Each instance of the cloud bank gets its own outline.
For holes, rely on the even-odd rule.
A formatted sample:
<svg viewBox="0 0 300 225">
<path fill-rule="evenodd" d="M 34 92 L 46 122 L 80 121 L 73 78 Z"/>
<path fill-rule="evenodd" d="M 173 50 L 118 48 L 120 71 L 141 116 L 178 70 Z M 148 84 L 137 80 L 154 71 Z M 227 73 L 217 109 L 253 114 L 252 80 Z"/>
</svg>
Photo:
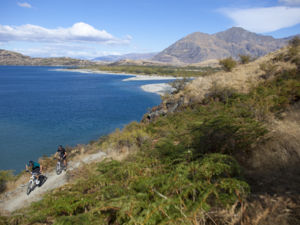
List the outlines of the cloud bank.
<svg viewBox="0 0 300 225">
<path fill-rule="evenodd" d="M 32 7 L 29 3 L 25 2 L 21 3 L 21 2 L 16 3 L 18 4 L 18 6 L 25 8 L 32 8 Z"/>
<path fill-rule="evenodd" d="M 104 30 L 99 30 L 88 24 L 81 22 L 78 23 L 76 23 L 71 27 L 65 28 L 49 29 L 36 25 L 28 24 L 20 26 L 16 26 L 0 25 L 0 42 L 20 41 L 37 42 L 46 42 L 50 43 L 65 42 L 91 42 L 103 44 L 128 44 L 131 39 L 130 35 L 123 39 L 119 39 L 110 34 Z"/>
<path fill-rule="evenodd" d="M 260 8 L 240 9 L 221 9 L 220 11 L 227 16 L 233 20 L 236 26 L 243 27 L 243 28 L 253 32 L 262 33 L 272 32 L 284 28 L 291 27 L 300 23 L 300 7 L 294 7 L 279 6 L 275 7 Z M 299 2 L 299 0 L 281 0 L 283 1 L 292 3 Z"/>
<path fill-rule="evenodd" d="M 98 49 L 85 46 L 81 45 L 77 45 L 51 44 L 50 45 L 46 44 L 48 45 L 33 46 L 30 48 L 15 48 L 9 49 L 9 50 L 17 52 L 34 57 L 67 57 L 85 59 L 92 59 L 100 56 L 113 54 L 118 55 L 122 54 L 118 52 L 103 51 Z"/>
</svg>

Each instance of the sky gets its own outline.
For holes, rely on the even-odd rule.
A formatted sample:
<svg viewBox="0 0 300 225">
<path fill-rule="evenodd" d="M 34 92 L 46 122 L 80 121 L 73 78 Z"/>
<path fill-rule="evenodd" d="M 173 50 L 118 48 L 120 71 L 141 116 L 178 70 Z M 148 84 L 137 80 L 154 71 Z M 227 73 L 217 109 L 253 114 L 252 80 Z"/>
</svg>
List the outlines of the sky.
<svg viewBox="0 0 300 225">
<path fill-rule="evenodd" d="M 130 53 L 144 53 L 161 51 L 178 40 L 189 34 L 197 31 L 211 34 L 225 30 L 234 26 L 238 26 L 250 31 L 279 38 L 294 35 L 300 33 L 300 0 L 183 0 L 0 0 L 0 49 L 15 51 L 34 57 L 51 57 L 64 56 L 89 59 L 110 54 L 116 55 Z"/>
</svg>

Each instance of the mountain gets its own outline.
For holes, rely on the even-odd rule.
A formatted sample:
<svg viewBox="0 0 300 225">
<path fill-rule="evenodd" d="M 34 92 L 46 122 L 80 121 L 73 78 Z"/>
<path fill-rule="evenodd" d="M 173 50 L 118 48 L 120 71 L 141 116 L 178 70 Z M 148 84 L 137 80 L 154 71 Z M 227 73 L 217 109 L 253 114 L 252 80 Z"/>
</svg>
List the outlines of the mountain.
<svg viewBox="0 0 300 225">
<path fill-rule="evenodd" d="M 250 32 L 242 28 L 234 27 L 225 31 L 217 33 L 211 35 L 206 33 L 196 32 L 189 35 L 176 42 L 152 58 L 154 60 L 164 62 L 179 64 L 180 63 L 197 63 L 208 60 L 215 59 L 219 59 L 231 56 L 237 59 L 239 54 L 245 55 L 246 54 L 255 57 L 259 57 L 283 47 L 290 38 L 276 39 L 270 36 L 265 36 Z"/>
<path fill-rule="evenodd" d="M 58 66 L 62 65 L 67 66 L 82 66 L 95 64 L 93 62 L 86 60 L 75 59 L 67 57 L 61 57 L 41 58 L 34 58 L 27 56 L 25 56 L 19 53 L 11 51 L 0 49 L 0 65 L 31 65 L 52 66 Z"/>
<path fill-rule="evenodd" d="M 94 58 L 93 61 L 101 61 L 114 62 L 122 60 L 128 60 L 126 59 L 133 60 L 145 60 L 150 59 L 156 55 L 158 53 L 156 52 L 154 53 L 132 53 L 121 55 L 110 55 Z"/>
</svg>

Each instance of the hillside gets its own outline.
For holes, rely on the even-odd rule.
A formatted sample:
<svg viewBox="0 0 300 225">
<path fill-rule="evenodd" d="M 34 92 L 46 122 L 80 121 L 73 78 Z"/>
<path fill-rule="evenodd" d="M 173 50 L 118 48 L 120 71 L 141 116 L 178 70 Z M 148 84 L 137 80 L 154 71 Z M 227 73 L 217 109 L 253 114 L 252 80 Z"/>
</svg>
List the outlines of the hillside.
<svg viewBox="0 0 300 225">
<path fill-rule="evenodd" d="M 250 55 L 254 57 L 259 57 L 276 50 L 282 47 L 286 44 L 288 39 L 276 39 L 270 36 L 259 35 L 237 27 L 233 27 L 225 31 L 213 34 L 212 35 L 199 32 L 193 33 L 183 38 L 170 46 L 152 58 L 153 60 L 177 64 L 184 63 L 191 64 L 213 59 L 220 59 L 231 56 L 238 59 L 239 54 L 246 55 Z"/>
<path fill-rule="evenodd" d="M 93 65 L 94 63 L 90 61 L 84 60 L 75 59 L 66 57 L 41 58 L 34 58 L 27 56 L 25 56 L 19 53 L 0 49 L 0 65 L 19 65 L 40 66 L 58 66 L 62 65 L 69 66 L 80 66 Z"/>
<path fill-rule="evenodd" d="M 134 122 L 126 126 L 122 131 L 118 130 L 86 146 L 80 146 L 71 151 L 73 159 L 83 154 L 105 151 L 108 157 L 102 162 L 84 165 L 76 170 L 67 173 L 70 183 L 45 195 L 43 199 L 25 208 L 8 215 L 0 217 L 2 224 L 190 224 L 226 224 L 295 225 L 300 223 L 300 191 L 299 187 L 300 177 L 299 165 L 300 157 L 300 39 L 295 39 L 289 46 L 245 65 L 239 65 L 230 72 L 222 71 L 198 78 L 183 85 L 179 85 L 177 91 L 172 95 L 164 97 L 162 103 L 146 114 L 142 123 Z M 45 166 L 51 160 L 44 158 L 42 162 Z"/>
</svg>

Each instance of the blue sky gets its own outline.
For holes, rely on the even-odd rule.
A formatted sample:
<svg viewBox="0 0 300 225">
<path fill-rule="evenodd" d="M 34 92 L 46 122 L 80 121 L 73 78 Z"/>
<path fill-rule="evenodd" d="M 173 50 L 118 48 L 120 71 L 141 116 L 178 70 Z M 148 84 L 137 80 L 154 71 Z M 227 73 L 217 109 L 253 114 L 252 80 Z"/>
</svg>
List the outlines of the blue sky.
<svg viewBox="0 0 300 225">
<path fill-rule="evenodd" d="M 0 48 L 10 50 L 17 51 L 30 56 L 64 56 L 88 58 L 110 54 L 121 54 L 135 52 L 157 52 L 162 50 L 179 39 L 193 32 L 199 31 L 212 34 L 229 28 L 233 26 L 239 26 L 251 31 L 276 37 L 284 37 L 300 33 L 300 0 L 219 0 L 213 1 L 205 0 L 121 0 L 11 0 L 0 0 Z"/>
</svg>

